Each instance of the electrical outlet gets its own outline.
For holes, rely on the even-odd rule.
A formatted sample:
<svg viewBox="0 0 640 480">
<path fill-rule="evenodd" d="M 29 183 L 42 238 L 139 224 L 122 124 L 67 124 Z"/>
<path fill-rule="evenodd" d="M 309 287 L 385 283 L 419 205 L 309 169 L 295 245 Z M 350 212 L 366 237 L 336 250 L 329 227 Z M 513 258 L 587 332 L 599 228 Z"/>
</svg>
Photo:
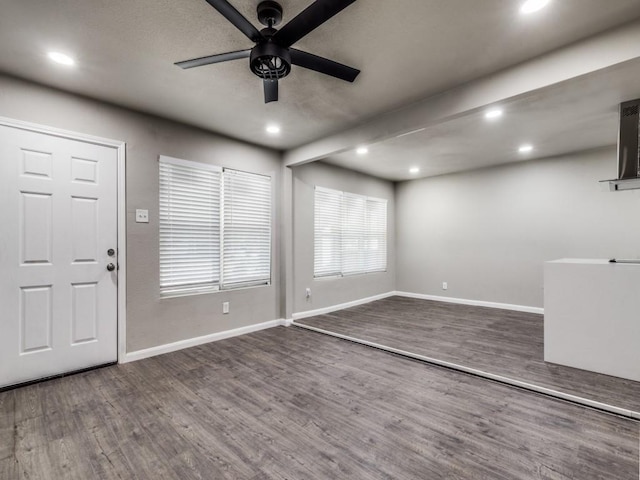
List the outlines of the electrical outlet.
<svg viewBox="0 0 640 480">
<path fill-rule="evenodd" d="M 144 209 L 136 209 L 136 223 L 149 223 L 149 215 L 148 210 Z"/>
<path fill-rule="evenodd" d="M 447 290 L 448 288 L 448 284 L 447 282 L 443 282 L 442 284 L 442 288 L 443 290 Z"/>
<path fill-rule="evenodd" d="M 222 306 L 223 310 L 223 314 L 228 314 L 230 310 L 230 306 L 229 302 L 223 302 Z"/>
<path fill-rule="evenodd" d="M 311 290 L 310 288 L 306 288 L 306 298 L 310 298 L 311 296 Z"/>
</svg>

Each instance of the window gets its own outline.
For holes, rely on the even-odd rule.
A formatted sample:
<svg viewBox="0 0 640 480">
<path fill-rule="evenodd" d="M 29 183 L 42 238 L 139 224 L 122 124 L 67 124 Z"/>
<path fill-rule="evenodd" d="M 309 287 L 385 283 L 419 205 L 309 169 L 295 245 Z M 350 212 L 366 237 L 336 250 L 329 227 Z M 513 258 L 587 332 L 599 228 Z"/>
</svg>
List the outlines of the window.
<svg viewBox="0 0 640 480">
<path fill-rule="evenodd" d="M 357 274 L 372 272 L 385 271 L 387 264 L 387 241 L 386 237 L 387 219 L 387 200 L 368 197 L 324 188 L 315 187 L 314 221 L 314 277 Z"/>
<path fill-rule="evenodd" d="M 215 166 L 160 156 L 160 289 L 162 295 L 172 295 L 205 292 L 238 287 L 269 284 L 271 273 L 271 179 L 267 176 L 220 168 Z"/>
<path fill-rule="evenodd" d="M 209 290 L 218 286 L 220 282 L 220 190 L 222 170 L 218 167 L 160 157 L 160 195 L 159 204 L 160 242 L 160 286 L 162 292 L 178 293 L 184 291 Z"/>
<path fill-rule="evenodd" d="M 340 275 L 342 271 L 342 192 L 316 187 L 315 192 L 314 219 L 314 276 L 325 276 Z"/>
<path fill-rule="evenodd" d="M 243 286 L 269 283 L 271 272 L 271 190 L 270 177 L 225 169 L 224 174 L 223 213 L 223 284 L 227 287 Z"/>
</svg>

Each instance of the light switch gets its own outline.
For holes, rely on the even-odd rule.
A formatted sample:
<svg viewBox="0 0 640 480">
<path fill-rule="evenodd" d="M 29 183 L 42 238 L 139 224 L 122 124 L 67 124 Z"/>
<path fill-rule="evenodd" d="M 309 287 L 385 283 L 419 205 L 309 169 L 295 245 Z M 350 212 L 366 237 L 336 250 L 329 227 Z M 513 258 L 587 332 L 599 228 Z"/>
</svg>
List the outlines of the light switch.
<svg viewBox="0 0 640 480">
<path fill-rule="evenodd" d="M 144 209 L 136 209 L 136 223 L 149 223 L 149 217 L 148 210 Z"/>
</svg>

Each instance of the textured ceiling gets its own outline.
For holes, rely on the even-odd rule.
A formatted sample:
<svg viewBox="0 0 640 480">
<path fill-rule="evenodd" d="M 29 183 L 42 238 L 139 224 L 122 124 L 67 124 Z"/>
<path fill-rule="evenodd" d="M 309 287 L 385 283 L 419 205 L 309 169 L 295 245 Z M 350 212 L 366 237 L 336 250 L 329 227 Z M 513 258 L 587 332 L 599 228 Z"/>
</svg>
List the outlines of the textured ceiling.
<svg viewBox="0 0 640 480">
<path fill-rule="evenodd" d="M 297 67 L 281 84 L 280 102 L 264 105 L 260 81 L 249 72 L 246 59 L 184 71 L 173 65 L 176 61 L 251 47 L 252 43 L 203 0 L 3 0 L 0 18 L 0 70 L 20 77 L 177 120 L 270 147 L 288 149 L 358 123 L 372 116 L 515 64 L 639 17 L 640 0 L 554 0 L 548 8 L 528 17 L 518 15 L 520 0 L 359 0 L 294 46 L 361 69 L 362 73 L 353 85 Z M 48 50 L 66 51 L 77 58 L 78 66 L 70 70 L 51 64 L 45 57 Z M 258 0 L 232 0 L 230 2 L 259 28 L 254 11 Z M 307 1 L 282 0 L 286 23 L 311 2 Z M 280 122 L 283 129 L 281 136 L 272 139 L 263 132 L 268 121 Z"/>
</svg>

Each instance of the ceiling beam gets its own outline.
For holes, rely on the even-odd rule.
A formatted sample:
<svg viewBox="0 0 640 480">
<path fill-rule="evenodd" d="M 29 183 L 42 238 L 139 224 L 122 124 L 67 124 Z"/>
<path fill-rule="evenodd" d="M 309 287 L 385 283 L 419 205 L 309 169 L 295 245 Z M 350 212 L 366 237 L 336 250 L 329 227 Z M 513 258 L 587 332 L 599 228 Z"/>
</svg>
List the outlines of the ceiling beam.
<svg viewBox="0 0 640 480">
<path fill-rule="evenodd" d="M 622 26 L 488 76 L 381 115 L 367 122 L 336 134 L 325 137 L 288 151 L 284 155 L 285 166 L 294 166 L 322 159 L 354 148 L 360 145 L 370 145 L 405 133 L 449 120 L 488 106 L 506 101 L 555 84 L 640 57 L 640 20 Z"/>
</svg>

